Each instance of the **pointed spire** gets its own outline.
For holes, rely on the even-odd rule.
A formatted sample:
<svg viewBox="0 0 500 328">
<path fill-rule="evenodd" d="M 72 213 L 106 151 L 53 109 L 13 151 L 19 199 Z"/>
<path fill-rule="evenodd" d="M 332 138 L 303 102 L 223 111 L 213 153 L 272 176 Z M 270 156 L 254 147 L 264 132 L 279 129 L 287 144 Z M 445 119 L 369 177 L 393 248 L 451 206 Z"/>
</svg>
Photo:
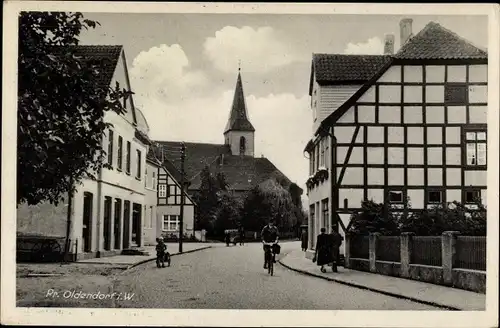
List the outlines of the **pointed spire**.
<svg viewBox="0 0 500 328">
<path fill-rule="evenodd" d="M 254 126 L 249 122 L 247 111 L 241 77 L 240 68 L 239 66 L 237 81 L 233 101 L 229 118 L 224 133 L 225 133 L 231 130 L 244 131 L 255 131 Z"/>
</svg>

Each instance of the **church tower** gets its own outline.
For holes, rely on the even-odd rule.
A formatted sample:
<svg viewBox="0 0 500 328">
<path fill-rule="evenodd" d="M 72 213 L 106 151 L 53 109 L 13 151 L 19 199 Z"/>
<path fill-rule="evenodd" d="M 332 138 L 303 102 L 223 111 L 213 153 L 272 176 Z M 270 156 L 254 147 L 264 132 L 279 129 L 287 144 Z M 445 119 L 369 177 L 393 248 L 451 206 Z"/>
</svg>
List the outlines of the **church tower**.
<svg viewBox="0 0 500 328">
<path fill-rule="evenodd" d="M 232 155 L 250 156 L 254 157 L 254 138 L 255 130 L 253 126 L 249 121 L 247 111 L 241 78 L 240 70 L 239 68 L 235 91 L 232 105 L 228 121 L 225 128 L 224 133 L 225 144 L 230 146 Z"/>
</svg>

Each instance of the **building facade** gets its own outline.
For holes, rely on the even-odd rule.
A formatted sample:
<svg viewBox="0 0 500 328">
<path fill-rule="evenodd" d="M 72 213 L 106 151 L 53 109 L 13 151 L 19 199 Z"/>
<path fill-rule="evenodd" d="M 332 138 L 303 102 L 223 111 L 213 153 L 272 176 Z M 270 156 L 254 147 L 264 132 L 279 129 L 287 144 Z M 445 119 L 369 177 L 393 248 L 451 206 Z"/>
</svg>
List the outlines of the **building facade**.
<svg viewBox="0 0 500 328">
<path fill-rule="evenodd" d="M 104 121 L 113 125 L 103 136 L 103 146 L 107 154 L 106 162 L 111 168 L 104 168 L 97 172 L 97 180 L 84 179 L 73 196 L 71 209 L 68 205 L 67 196 L 64 203 L 56 207 L 45 203 L 35 206 L 19 205 L 17 213 L 17 231 L 23 233 L 31 233 L 62 237 L 66 237 L 67 217 L 68 211 L 71 211 L 70 237 L 71 242 L 70 251 L 78 259 L 115 255 L 124 249 L 143 246 L 143 207 L 145 203 L 144 172 L 148 147 L 148 141 L 138 129 L 137 113 L 134 106 L 133 97 L 130 96 L 123 101 L 124 111 L 121 115 L 114 112 L 105 112 Z M 79 46 L 77 51 L 84 59 L 95 60 L 104 59 L 105 67 L 100 83 L 115 86 L 117 81 L 121 87 L 131 91 L 123 46 Z"/>
<path fill-rule="evenodd" d="M 487 53 L 436 23 L 431 22 L 414 37 L 411 33 L 411 19 L 404 19 L 400 23 L 402 46 L 396 54 L 392 54 L 394 36 L 386 37 L 385 56 L 369 57 L 379 63 L 366 68 L 367 57 L 360 61 L 354 56 L 340 58 L 336 55 L 313 56 L 313 72 L 311 80 L 311 89 L 313 116 L 318 118 L 315 127 L 315 136 L 306 147 L 311 163 L 311 176 L 308 182 L 310 213 L 309 223 L 311 252 L 314 248 L 315 236 L 321 227 L 343 231 L 348 228 L 351 213 L 358 211 L 363 200 L 372 200 L 378 203 L 390 204 L 406 212 L 455 201 L 474 206 L 479 201 L 486 205 L 487 79 Z M 330 71 L 348 61 L 357 71 L 345 76 L 357 75 L 350 87 L 325 84 L 319 77 L 338 75 Z M 330 89 L 349 90 L 350 95 L 334 95 Z M 323 60 L 328 62 L 327 68 L 320 67 Z M 407 198 L 411 203 L 411 208 L 405 207 Z M 366 72 L 365 76 L 359 76 L 360 71 Z"/>
</svg>

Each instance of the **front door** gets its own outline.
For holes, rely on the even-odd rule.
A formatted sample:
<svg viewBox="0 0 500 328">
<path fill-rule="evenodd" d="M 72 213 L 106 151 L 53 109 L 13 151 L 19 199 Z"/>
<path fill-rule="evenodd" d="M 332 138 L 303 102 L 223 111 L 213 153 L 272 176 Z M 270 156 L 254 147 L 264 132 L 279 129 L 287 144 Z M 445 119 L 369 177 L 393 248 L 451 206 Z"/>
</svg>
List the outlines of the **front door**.
<svg viewBox="0 0 500 328">
<path fill-rule="evenodd" d="M 130 201 L 125 200 L 127 201 L 124 201 L 124 206 L 123 227 L 123 249 L 126 249 L 130 247 L 130 223 L 131 215 L 130 217 L 131 211 L 131 205 Z"/>
<path fill-rule="evenodd" d="M 134 203 L 133 205 L 132 224 L 132 242 L 133 246 L 139 246 L 140 244 L 141 232 L 141 224 L 142 210 L 142 206 L 143 205 Z"/>
<path fill-rule="evenodd" d="M 91 235 L 92 229 L 92 225 L 93 203 L 93 194 L 89 192 L 84 193 L 83 216 L 82 236 L 83 246 L 83 252 L 90 252 L 92 248 L 92 233 Z"/>
</svg>

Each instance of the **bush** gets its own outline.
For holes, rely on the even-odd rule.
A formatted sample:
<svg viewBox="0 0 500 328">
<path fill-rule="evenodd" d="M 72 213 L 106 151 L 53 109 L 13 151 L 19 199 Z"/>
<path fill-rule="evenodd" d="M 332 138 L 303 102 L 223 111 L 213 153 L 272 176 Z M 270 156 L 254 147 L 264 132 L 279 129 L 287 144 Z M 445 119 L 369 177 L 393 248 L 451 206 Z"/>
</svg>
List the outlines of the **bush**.
<svg viewBox="0 0 500 328">
<path fill-rule="evenodd" d="M 387 210 L 384 204 L 374 202 L 373 200 L 361 202 L 361 211 L 357 213 L 352 213 L 350 224 L 348 229 L 351 233 L 359 235 L 368 235 L 369 233 L 378 232 L 385 235 L 396 235 L 400 233 L 398 221 L 400 220 L 400 213 L 392 211 L 395 209 Z"/>
</svg>

